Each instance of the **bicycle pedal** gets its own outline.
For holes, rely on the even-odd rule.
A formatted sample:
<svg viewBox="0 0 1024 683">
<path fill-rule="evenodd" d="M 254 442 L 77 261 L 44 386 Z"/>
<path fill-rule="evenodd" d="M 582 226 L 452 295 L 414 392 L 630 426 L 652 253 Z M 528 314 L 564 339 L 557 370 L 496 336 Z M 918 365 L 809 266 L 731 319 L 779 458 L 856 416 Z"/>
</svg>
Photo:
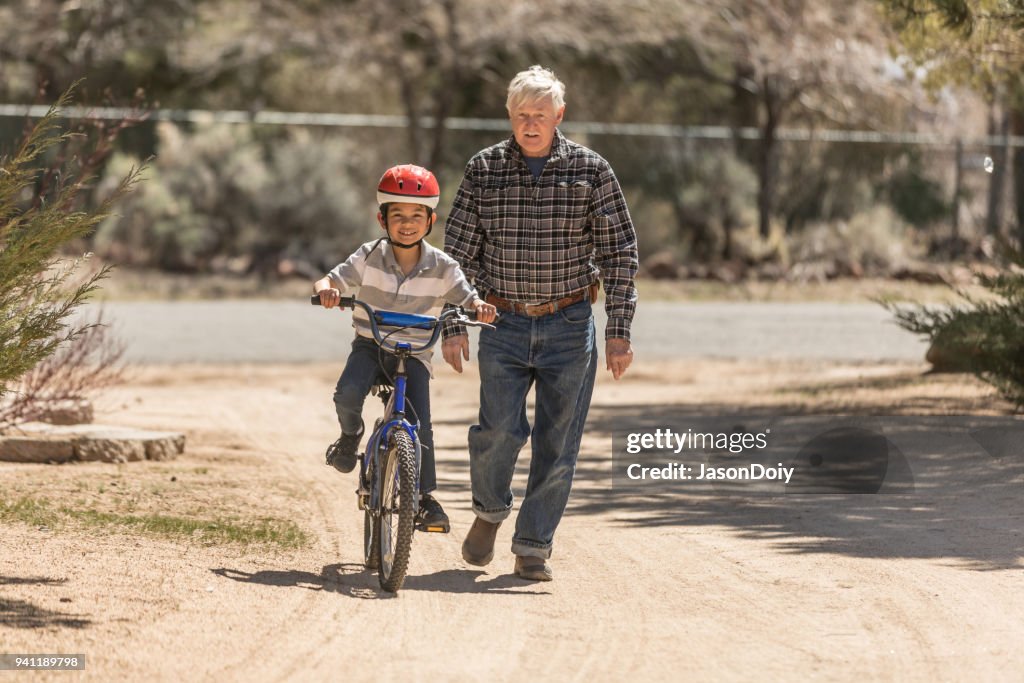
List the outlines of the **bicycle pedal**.
<svg viewBox="0 0 1024 683">
<path fill-rule="evenodd" d="M 418 531 L 426 533 L 439 533 L 446 534 L 450 532 L 450 525 L 446 524 L 436 524 L 426 525 L 421 523 L 417 523 L 414 528 Z"/>
</svg>

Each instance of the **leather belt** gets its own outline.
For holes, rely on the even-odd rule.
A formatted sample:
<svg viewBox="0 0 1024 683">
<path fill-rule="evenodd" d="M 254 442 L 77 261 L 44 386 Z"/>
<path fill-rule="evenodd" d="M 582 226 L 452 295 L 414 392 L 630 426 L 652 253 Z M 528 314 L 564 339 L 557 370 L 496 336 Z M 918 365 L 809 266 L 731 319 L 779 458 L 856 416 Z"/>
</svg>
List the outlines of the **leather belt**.
<svg viewBox="0 0 1024 683">
<path fill-rule="evenodd" d="M 485 301 L 492 304 L 500 310 L 530 317 L 538 317 L 551 314 L 583 300 L 589 296 L 589 288 L 578 291 L 563 298 L 539 304 L 525 304 L 505 299 L 492 293 L 486 294 Z"/>
</svg>

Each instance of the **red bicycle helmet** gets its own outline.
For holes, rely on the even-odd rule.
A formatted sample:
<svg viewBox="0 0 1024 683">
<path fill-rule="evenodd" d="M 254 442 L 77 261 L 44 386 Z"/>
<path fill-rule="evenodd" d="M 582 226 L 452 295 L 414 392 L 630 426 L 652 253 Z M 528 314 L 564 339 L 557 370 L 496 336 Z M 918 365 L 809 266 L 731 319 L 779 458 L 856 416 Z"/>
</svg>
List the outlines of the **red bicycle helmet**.
<svg viewBox="0 0 1024 683">
<path fill-rule="evenodd" d="M 392 167 L 386 171 L 380 180 L 377 190 L 377 202 L 382 205 L 391 202 L 400 202 L 420 204 L 424 205 L 431 209 L 435 209 L 439 202 L 439 185 L 433 173 L 426 169 L 415 165 L 406 164 Z"/>
</svg>

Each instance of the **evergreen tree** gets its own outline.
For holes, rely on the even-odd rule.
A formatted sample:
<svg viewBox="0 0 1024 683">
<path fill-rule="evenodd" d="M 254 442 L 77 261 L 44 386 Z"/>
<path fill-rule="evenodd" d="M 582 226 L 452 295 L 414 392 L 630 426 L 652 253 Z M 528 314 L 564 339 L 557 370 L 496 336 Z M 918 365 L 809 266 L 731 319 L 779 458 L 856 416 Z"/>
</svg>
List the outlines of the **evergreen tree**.
<svg viewBox="0 0 1024 683">
<path fill-rule="evenodd" d="M 14 153 L 0 157 L 0 401 L 10 391 L 14 382 L 57 350 L 58 346 L 81 335 L 89 326 L 70 324 L 69 315 L 88 298 L 110 269 L 104 268 L 72 286 L 72 276 L 83 259 L 61 259 L 60 249 L 88 234 L 111 213 L 112 206 L 138 178 L 139 169 L 134 169 L 120 183 L 118 189 L 93 209 L 80 208 L 80 195 L 90 181 L 90 167 L 76 155 L 66 159 L 56 153 L 78 134 L 65 130 L 61 123 L 61 109 L 69 103 L 70 89 L 28 133 Z"/>
</svg>

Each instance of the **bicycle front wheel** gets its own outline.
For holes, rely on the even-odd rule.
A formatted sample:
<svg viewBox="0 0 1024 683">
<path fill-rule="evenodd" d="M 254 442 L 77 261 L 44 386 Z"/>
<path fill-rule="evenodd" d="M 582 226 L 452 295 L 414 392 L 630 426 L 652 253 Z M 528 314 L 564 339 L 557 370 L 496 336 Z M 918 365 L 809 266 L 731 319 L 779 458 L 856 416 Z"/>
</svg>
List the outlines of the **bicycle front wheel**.
<svg viewBox="0 0 1024 683">
<path fill-rule="evenodd" d="M 380 535 L 380 518 L 372 514 L 368 507 L 364 512 L 364 564 L 367 569 L 375 570 L 379 568 L 380 564 L 380 545 L 377 541 Z"/>
<path fill-rule="evenodd" d="M 414 526 L 414 499 L 416 488 L 416 469 L 415 450 L 409 434 L 402 429 L 394 429 L 390 434 L 382 468 L 382 495 L 378 538 L 379 548 L 379 578 L 381 587 L 388 592 L 398 592 L 404 581 L 410 556 Z"/>
</svg>

